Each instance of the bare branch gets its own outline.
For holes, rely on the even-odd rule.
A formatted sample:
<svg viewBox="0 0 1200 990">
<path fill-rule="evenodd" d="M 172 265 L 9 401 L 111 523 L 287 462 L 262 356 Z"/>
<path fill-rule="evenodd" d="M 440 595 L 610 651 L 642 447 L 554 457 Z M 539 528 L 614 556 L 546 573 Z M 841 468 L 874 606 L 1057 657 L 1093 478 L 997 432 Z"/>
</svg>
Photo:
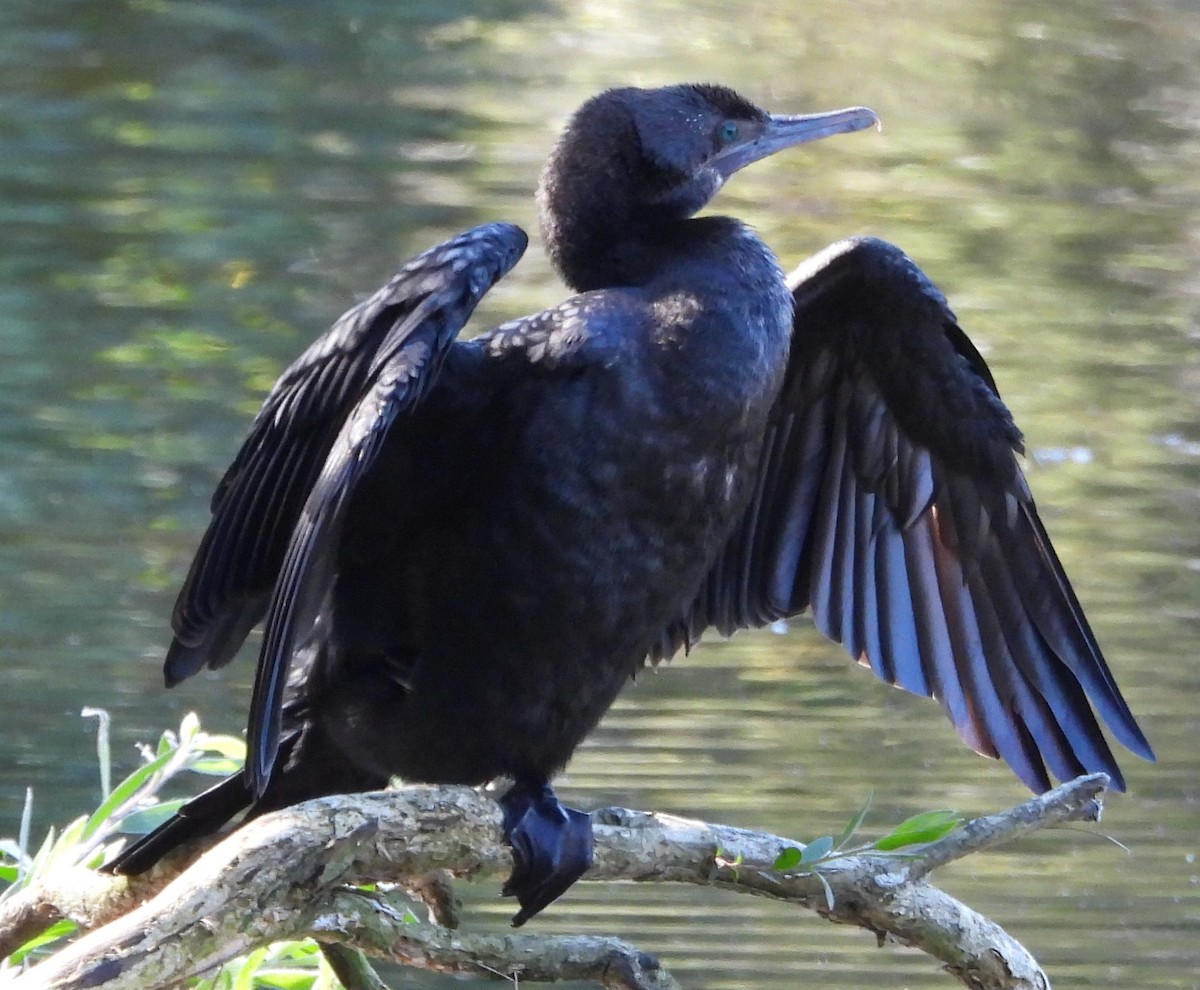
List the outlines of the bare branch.
<svg viewBox="0 0 1200 990">
<path fill-rule="evenodd" d="M 85 930 L 102 926 L 126 914 L 166 885 L 175 874 L 160 870 L 133 885 L 115 882 L 112 878 L 83 867 L 56 870 L 44 881 L 17 892 L 0 904 L 0 958 L 5 958 L 26 942 L 60 920 L 69 919 Z"/>
<path fill-rule="evenodd" d="M 678 985 L 653 957 L 616 938 L 585 936 L 558 936 L 506 933 L 496 934 L 467 934 L 452 932 L 432 924 L 406 922 L 374 898 L 355 891 L 336 891 L 329 909 L 313 920 L 313 929 L 322 941 L 340 938 L 365 952 L 417 967 L 442 972 L 476 975 L 487 974 L 512 980 L 516 986 L 526 982 L 590 981 L 619 990 L 676 990 Z"/>
<path fill-rule="evenodd" d="M 398 791 L 320 799 L 257 819 L 212 849 L 160 891 L 163 876 L 130 880 L 89 875 L 86 897 L 79 883 L 24 893 L 25 915 L 41 905 L 89 926 L 135 897 L 157 894 L 141 906 L 79 940 L 16 979 L 12 990 L 73 990 L 84 987 L 149 990 L 173 985 L 267 942 L 305 936 L 429 969 L 516 976 L 525 982 L 582 979 L 628 990 L 658 990 L 676 985 L 652 957 L 613 939 L 510 934 L 464 936 L 437 925 L 412 922 L 385 894 L 367 898 L 347 885 L 380 881 L 411 889 L 439 870 L 474 879 L 504 875 L 512 868 L 496 802 L 472 789 L 411 787 Z M 596 862 L 587 879 L 707 884 L 801 904 L 834 921 L 893 936 L 934 956 L 966 985 L 985 990 L 1045 990 L 1050 984 L 1031 956 L 1000 928 L 924 880 L 932 867 L 1056 822 L 1095 817 L 1107 778 L 1094 774 L 1000 814 L 978 819 L 912 855 L 881 854 L 837 857 L 789 874 L 771 868 L 781 851 L 800 844 L 780 836 L 617 808 L 595 813 Z M 447 889 L 443 880 L 426 887 L 422 899 L 444 909 Z M 5 923 L 19 918 L 0 915 L 0 938 Z"/>
<path fill-rule="evenodd" d="M 1067 821 L 1100 821 L 1102 811 L 1101 797 L 1110 784 L 1110 777 L 1103 772 L 1080 777 L 1004 812 L 976 819 L 924 849 L 919 858 L 910 866 L 909 876 L 914 879 L 925 875 L 937 867 L 992 846 L 1008 842 L 1037 830 Z"/>
</svg>

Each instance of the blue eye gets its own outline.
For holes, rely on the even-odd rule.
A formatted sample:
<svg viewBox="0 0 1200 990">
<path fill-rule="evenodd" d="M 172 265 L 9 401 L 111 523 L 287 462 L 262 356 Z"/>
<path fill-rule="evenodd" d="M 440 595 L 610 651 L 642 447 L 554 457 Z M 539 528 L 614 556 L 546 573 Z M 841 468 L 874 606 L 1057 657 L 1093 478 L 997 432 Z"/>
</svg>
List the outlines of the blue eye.
<svg viewBox="0 0 1200 990">
<path fill-rule="evenodd" d="M 737 123 L 731 120 L 723 123 L 718 130 L 718 138 L 722 144 L 728 144 L 734 141 L 738 136 L 739 128 Z"/>
</svg>

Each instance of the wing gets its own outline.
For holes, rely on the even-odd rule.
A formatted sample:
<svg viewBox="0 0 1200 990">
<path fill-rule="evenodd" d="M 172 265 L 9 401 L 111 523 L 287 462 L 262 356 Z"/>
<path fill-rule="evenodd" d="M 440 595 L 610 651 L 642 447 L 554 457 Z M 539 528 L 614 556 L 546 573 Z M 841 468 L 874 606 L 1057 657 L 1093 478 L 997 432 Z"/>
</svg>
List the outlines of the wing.
<svg viewBox="0 0 1200 990">
<path fill-rule="evenodd" d="M 229 661 L 264 613 L 300 512 L 342 429 L 365 395 L 374 394 L 385 368 L 409 347 L 432 352 L 410 369 L 417 378 L 405 386 L 414 398 L 428 382 L 419 378 L 437 369 L 431 354 L 447 347 L 485 292 L 517 262 L 528 243 L 524 232 L 510 224 L 491 224 L 471 229 L 411 260 L 379 291 L 346 313 L 284 372 L 265 400 L 242 447 L 212 497 L 212 516 L 175 606 L 172 622 L 175 635 L 164 666 L 168 686 L 179 682 L 207 665 L 216 668 Z"/>
<path fill-rule="evenodd" d="M 333 580 L 343 510 L 363 476 L 369 471 L 394 420 L 413 409 L 431 386 L 455 336 L 482 295 L 517 262 L 527 243 L 523 231 L 508 224 L 480 227 L 434 249 L 423 257 L 435 260 L 439 278 L 426 279 L 427 287 L 418 302 L 393 321 L 365 367 L 365 382 L 348 414 L 341 422 L 289 535 L 270 600 L 251 704 L 246 765 L 253 794 L 262 796 L 278 753 L 284 688 L 295 648 L 314 627 Z"/>
<path fill-rule="evenodd" d="M 1060 780 L 1104 770 L 1120 788 L 1124 782 L 1091 706 L 1126 747 L 1149 760 L 1154 756 L 1118 689 L 1038 516 L 1017 460 L 1022 440 L 982 358 L 958 326 L 942 295 L 898 248 L 871 238 L 836 243 L 795 272 L 789 281 L 797 305 L 788 373 L 765 440 L 754 499 L 686 614 L 666 630 L 651 659 L 670 655 L 713 626 L 724 634 L 797 614 L 810 606 L 816 627 L 890 684 L 941 700 L 960 736 L 980 753 L 1002 757 L 1033 791 L 1048 790 L 1047 766 Z"/>
</svg>

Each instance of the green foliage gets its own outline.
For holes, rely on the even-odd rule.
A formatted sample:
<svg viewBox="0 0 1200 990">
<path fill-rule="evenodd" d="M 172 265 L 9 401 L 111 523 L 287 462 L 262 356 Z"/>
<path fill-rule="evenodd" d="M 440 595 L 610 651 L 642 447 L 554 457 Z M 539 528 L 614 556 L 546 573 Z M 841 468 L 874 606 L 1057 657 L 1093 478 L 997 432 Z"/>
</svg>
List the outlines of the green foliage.
<svg viewBox="0 0 1200 990">
<path fill-rule="evenodd" d="M 51 827 L 36 851 L 31 851 L 29 835 L 34 792 L 28 789 L 17 838 L 0 838 L 0 902 L 57 870 L 80 866 L 96 868 L 116 852 L 123 841 L 118 833 L 145 833 L 174 812 L 182 801 L 160 799 L 162 787 L 184 770 L 223 775 L 236 771 L 244 760 L 245 744 L 235 737 L 211 735 L 202 731 L 196 715 L 185 715 L 177 732 L 165 731 L 154 748 L 142 747 L 143 764 L 113 787 L 108 712 L 85 707 L 82 715 L 98 719 L 97 750 L 103 800 L 91 815 L 81 815 L 61 829 Z M 203 988 L 225 986 L 233 989 L 260 987 L 299 988 L 322 987 L 319 968 L 309 960 L 316 947 L 302 950 L 293 944 L 264 951 L 254 969 L 246 969 L 250 957 L 230 964 L 213 980 L 195 985 Z M 61 939 L 75 932 L 75 924 L 62 920 L 25 943 L 0 964 L 0 977 L 53 950 Z"/>
<path fill-rule="evenodd" d="M 62 920 L 57 922 L 38 935 L 29 940 L 13 953 L 8 961 L 15 965 L 22 963 L 25 959 L 44 947 L 48 946 L 74 933 L 76 926 L 70 920 Z"/>
<path fill-rule="evenodd" d="M 773 864 L 773 869 L 777 871 L 784 872 L 792 870 L 800 864 L 802 857 L 802 849 L 795 847 L 788 847 L 781 852 Z"/>
<path fill-rule="evenodd" d="M 958 813 L 950 810 L 935 810 L 913 816 L 903 822 L 890 833 L 875 842 L 873 848 L 879 851 L 891 851 L 915 845 L 936 841 L 951 832 L 961 823 L 962 819 Z"/>
<path fill-rule="evenodd" d="M 857 832 L 861 826 L 870 808 L 872 798 L 869 794 L 863 806 L 857 814 L 850 819 L 835 843 L 835 848 L 842 849 Z"/>
<path fill-rule="evenodd" d="M 96 811 L 77 818 L 60 831 L 51 827 L 36 853 L 29 854 L 29 835 L 32 812 L 32 791 L 28 791 L 17 839 L 0 839 L 0 901 L 60 868 L 83 866 L 94 868 L 109 859 L 123 842 L 118 833 L 144 834 L 173 814 L 184 801 L 159 797 L 164 786 L 184 770 L 223 777 L 240 769 L 245 757 L 245 743 L 238 738 L 202 732 L 198 718 L 190 712 L 183 719 L 177 732 L 165 731 L 154 748 L 141 746 L 142 764 L 115 786 L 111 786 L 110 717 L 104 710 L 84 708 L 82 716 L 98 719 L 97 750 L 103 799 Z M 334 972 L 313 940 L 275 943 L 229 961 L 215 973 L 187 984 L 193 990 L 342 990 Z M 23 966 L 54 951 L 77 927 L 69 921 L 60 921 L 26 942 L 0 963 L 0 983 Z"/>
<path fill-rule="evenodd" d="M 215 974 L 196 985 L 204 990 L 310 990 L 335 990 L 340 986 L 316 944 L 310 940 L 299 942 L 282 942 L 263 947 L 228 963 Z"/>
<path fill-rule="evenodd" d="M 959 813 L 948 810 L 937 810 L 920 813 L 905 820 L 884 836 L 868 844 L 850 847 L 849 843 L 864 822 L 871 803 L 869 796 L 864 805 L 849 821 L 838 837 L 820 836 L 800 848 L 790 847 L 780 852 L 772 868 L 783 873 L 801 867 L 808 867 L 837 858 L 870 852 L 890 853 L 935 841 L 952 832 L 963 821 Z"/>
</svg>

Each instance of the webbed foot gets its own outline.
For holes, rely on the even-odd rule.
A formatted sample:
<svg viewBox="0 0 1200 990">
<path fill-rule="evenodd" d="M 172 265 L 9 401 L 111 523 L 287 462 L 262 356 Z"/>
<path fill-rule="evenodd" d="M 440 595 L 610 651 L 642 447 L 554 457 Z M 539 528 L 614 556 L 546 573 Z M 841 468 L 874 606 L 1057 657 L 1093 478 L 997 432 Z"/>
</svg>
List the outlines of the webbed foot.
<svg viewBox="0 0 1200 990">
<path fill-rule="evenodd" d="M 516 896 L 521 908 L 511 922 L 518 928 L 560 896 L 585 873 L 592 863 L 593 843 L 591 820 L 586 813 L 562 806 L 548 784 L 518 782 L 499 800 L 504 812 L 505 835 L 514 852 L 514 870 L 502 889 L 503 896 Z"/>
</svg>

